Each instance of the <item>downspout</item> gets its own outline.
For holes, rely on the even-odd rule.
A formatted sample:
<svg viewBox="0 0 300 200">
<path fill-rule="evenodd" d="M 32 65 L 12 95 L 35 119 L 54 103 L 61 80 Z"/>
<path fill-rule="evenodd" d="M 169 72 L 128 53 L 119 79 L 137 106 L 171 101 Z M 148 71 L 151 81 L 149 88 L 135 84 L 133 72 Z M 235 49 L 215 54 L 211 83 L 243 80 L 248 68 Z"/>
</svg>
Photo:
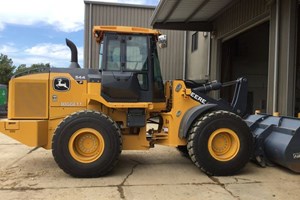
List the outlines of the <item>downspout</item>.
<svg viewBox="0 0 300 200">
<path fill-rule="evenodd" d="M 183 48 L 183 80 L 187 79 L 186 78 L 186 74 L 187 60 L 187 49 L 186 51 L 187 45 L 187 31 L 184 31 L 184 35 Z"/>
<path fill-rule="evenodd" d="M 276 16 L 275 33 L 275 47 L 274 70 L 274 75 L 273 92 L 273 113 L 278 111 L 278 98 L 277 100 L 278 92 L 278 78 L 279 70 L 278 66 L 279 48 L 279 12 L 280 0 L 276 0 Z"/>
<path fill-rule="evenodd" d="M 211 32 L 208 32 L 208 55 L 207 70 L 206 77 L 209 81 L 210 77 L 210 72 L 211 58 Z"/>
<path fill-rule="evenodd" d="M 92 54 L 91 56 L 92 52 L 92 3 L 90 3 L 89 6 L 89 31 L 88 38 L 89 48 L 88 53 L 89 51 L 88 59 L 89 57 L 88 64 L 88 68 L 91 68 L 92 61 L 91 58 Z"/>
</svg>

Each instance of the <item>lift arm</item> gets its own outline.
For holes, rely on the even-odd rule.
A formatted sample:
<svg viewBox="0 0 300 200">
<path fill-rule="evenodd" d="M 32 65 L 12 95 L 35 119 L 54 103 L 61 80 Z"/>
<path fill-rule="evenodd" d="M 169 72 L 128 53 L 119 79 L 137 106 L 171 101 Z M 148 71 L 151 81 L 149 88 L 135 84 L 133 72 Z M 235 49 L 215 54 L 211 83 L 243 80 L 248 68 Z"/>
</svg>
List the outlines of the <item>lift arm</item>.
<svg viewBox="0 0 300 200">
<path fill-rule="evenodd" d="M 221 83 L 217 81 L 213 81 L 209 83 L 204 84 L 198 87 L 193 88 L 192 91 L 198 94 L 199 95 L 203 94 L 203 95 L 213 90 L 219 90 L 223 87 L 226 87 L 235 85 L 235 89 L 234 94 L 232 101 L 230 105 L 231 109 L 230 110 L 235 113 L 243 117 L 246 113 L 247 105 L 248 84 L 248 82 L 246 78 L 242 77 L 236 80 L 228 82 L 222 83 Z M 224 101 L 212 99 L 206 96 L 203 98 L 208 99 L 209 104 L 210 103 L 214 103 L 218 105 L 227 107 L 224 102 Z"/>
</svg>

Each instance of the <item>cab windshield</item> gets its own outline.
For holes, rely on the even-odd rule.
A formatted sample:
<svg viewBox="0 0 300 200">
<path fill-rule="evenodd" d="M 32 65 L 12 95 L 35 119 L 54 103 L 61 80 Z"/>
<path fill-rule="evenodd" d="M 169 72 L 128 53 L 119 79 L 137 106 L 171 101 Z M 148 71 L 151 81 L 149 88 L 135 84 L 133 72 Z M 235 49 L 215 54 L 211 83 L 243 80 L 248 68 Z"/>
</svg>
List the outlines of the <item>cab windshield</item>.
<svg viewBox="0 0 300 200">
<path fill-rule="evenodd" d="M 110 71 L 148 71 L 148 51 L 147 47 L 148 43 L 148 39 L 146 36 L 132 35 L 114 35 L 112 34 L 107 37 L 106 55 L 103 54 L 103 48 L 105 48 L 102 43 L 100 46 L 99 63 L 99 69 L 104 69 Z M 105 56 L 105 58 L 102 57 Z"/>
</svg>

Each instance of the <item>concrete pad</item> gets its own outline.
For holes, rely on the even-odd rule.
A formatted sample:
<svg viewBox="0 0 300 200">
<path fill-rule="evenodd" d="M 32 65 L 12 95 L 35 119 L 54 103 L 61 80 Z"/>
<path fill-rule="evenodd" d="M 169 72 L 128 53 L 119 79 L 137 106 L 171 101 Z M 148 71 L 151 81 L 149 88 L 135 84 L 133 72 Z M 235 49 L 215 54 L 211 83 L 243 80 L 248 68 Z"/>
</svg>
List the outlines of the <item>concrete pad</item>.
<svg viewBox="0 0 300 200">
<path fill-rule="evenodd" d="M 262 168 L 255 164 L 250 162 L 240 173 L 234 176 L 222 177 L 212 177 L 212 181 L 213 180 L 224 188 L 224 189 L 233 194 L 240 199 L 246 200 L 267 199 L 299 199 L 300 181 L 300 175 L 287 170 L 281 167 L 277 166 Z"/>
<path fill-rule="evenodd" d="M 234 176 L 226 177 L 216 177 L 220 182 L 225 184 L 244 183 L 251 183 L 255 182 L 259 183 L 264 182 L 269 183 L 290 182 L 295 182 L 299 183 L 299 189 L 300 187 L 300 174 L 297 174 L 290 171 L 286 169 L 276 165 L 271 167 L 271 166 L 264 168 L 263 168 L 259 166 L 254 163 L 250 162 L 246 166 L 240 173 Z"/>
<path fill-rule="evenodd" d="M 118 164 L 113 171 L 113 172 L 104 177 L 91 179 L 80 179 L 74 178 L 66 174 L 58 167 L 53 158 L 51 151 L 42 149 L 35 149 L 22 145 L 7 137 L 0 134 L 0 198 L 11 199 L 106 199 L 207 199 L 239 199 L 243 200 L 262 199 L 299 199 L 297 192 L 300 190 L 300 176 L 280 167 L 272 167 L 262 168 L 250 162 L 238 175 L 226 177 L 209 177 L 199 170 L 188 158 L 182 157 L 176 149 L 157 145 L 155 148 L 148 151 L 123 151 Z"/>
<path fill-rule="evenodd" d="M 19 142 L 15 140 L 0 132 L 0 145 L 15 144 L 19 144 L 21 145 L 21 143 L 19 143 Z"/>
<path fill-rule="evenodd" d="M 21 159 L 32 149 L 22 145 L 0 145 L 0 152 L 1 156 L 0 163 L 0 170 L 8 167 L 12 165 L 20 159 Z"/>
<path fill-rule="evenodd" d="M 172 184 L 195 183 L 212 183 L 212 180 L 199 170 L 188 158 L 182 157 L 180 153 L 174 148 L 161 146 L 157 145 L 155 148 L 148 151 L 125 151 L 122 156 L 123 161 L 130 160 L 136 163 L 132 174 L 126 181 L 123 185 L 141 185 L 164 184 Z"/>
<path fill-rule="evenodd" d="M 29 200 L 27 199 L 33 200 L 37 199 L 50 200 L 66 200 L 87 199 L 91 199 L 112 200 L 116 200 L 120 199 L 120 196 L 118 192 L 116 187 L 112 187 L 90 188 L 74 188 L 70 187 L 72 188 L 62 189 L 51 189 L 29 190 L 17 190 L 13 191 L 9 190 L 0 190 L 0 196 L 5 197 L 6 200 Z"/>
<path fill-rule="evenodd" d="M 274 183 L 269 183 L 237 184 L 231 184 L 226 186 L 227 189 L 236 196 L 243 200 L 253 200 L 262 199 L 266 200 L 283 199 L 290 200 L 295 199 L 293 200 L 299 199 L 299 190 L 300 188 L 299 183 L 287 182 L 272 182 Z"/>
<path fill-rule="evenodd" d="M 0 175 L 7 177 L 0 183 L 1 188 L 12 188 L 10 187 L 19 188 L 27 188 L 29 187 L 33 189 L 46 188 L 66 188 L 72 187 L 74 188 L 79 187 L 116 186 L 120 184 L 131 171 L 133 164 L 132 162 L 124 163 L 120 163 L 115 169 L 112 173 L 104 177 L 91 179 L 84 179 L 74 178 L 64 173 L 58 166 L 53 159 L 51 151 L 42 149 L 39 149 L 27 155 L 17 163 L 11 167 L 0 171 Z"/>
<path fill-rule="evenodd" d="M 134 169 L 134 173 L 128 178 L 124 185 L 144 185 L 167 184 L 190 184 L 209 183 L 213 183 L 213 181 L 195 167 L 191 164 L 159 164 L 153 165 L 149 164 L 145 165 L 139 165 Z"/>
<path fill-rule="evenodd" d="M 32 148 L 26 146 L 19 143 L 12 139 L 7 136 L 0 133 L 0 151 L 1 155 L 0 162 L 0 170 L 8 167 L 12 165 L 20 159 L 22 159 Z"/>
<path fill-rule="evenodd" d="M 163 199 L 182 200 L 180 199 L 197 200 L 201 199 L 210 200 L 214 200 L 218 199 L 227 200 L 232 200 L 237 199 L 232 196 L 227 192 L 220 187 L 216 185 L 207 185 L 166 185 L 154 186 L 156 185 L 150 186 L 138 186 L 124 187 L 124 195 L 126 199 L 135 200 L 150 200 Z"/>
</svg>

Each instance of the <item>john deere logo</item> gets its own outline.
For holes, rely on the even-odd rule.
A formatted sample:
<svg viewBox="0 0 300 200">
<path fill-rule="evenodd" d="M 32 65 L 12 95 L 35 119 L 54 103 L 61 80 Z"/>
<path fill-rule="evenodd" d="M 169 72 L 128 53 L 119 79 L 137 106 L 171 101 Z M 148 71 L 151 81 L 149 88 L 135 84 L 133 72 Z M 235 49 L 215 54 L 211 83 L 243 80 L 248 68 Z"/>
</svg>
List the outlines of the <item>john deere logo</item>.
<svg viewBox="0 0 300 200">
<path fill-rule="evenodd" d="M 56 78 L 54 81 L 54 89 L 58 91 L 66 91 L 70 90 L 70 80 L 66 78 L 63 78 L 59 77 L 61 78 Z"/>
</svg>

